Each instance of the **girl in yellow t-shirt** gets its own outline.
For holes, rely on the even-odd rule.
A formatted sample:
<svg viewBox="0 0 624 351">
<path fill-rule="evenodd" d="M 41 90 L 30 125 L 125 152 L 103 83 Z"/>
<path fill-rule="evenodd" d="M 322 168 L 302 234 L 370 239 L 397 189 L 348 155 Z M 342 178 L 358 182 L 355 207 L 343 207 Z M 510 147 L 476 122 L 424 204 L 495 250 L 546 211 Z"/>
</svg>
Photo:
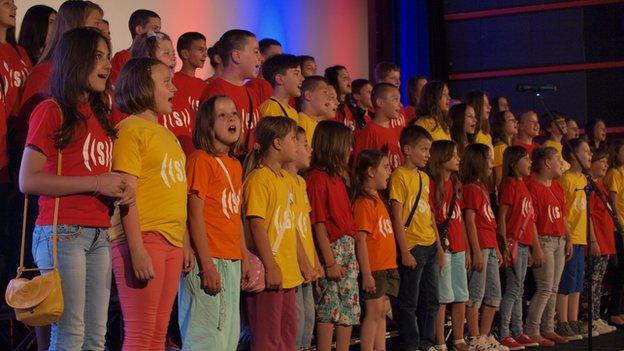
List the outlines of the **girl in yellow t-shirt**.
<svg viewBox="0 0 624 351">
<path fill-rule="evenodd" d="M 619 220 L 620 224 L 624 223 L 624 139 L 617 139 L 610 143 L 609 158 L 610 168 L 605 178 L 604 182 L 609 192 L 609 199 L 616 216 Z M 624 326 L 624 270 L 619 269 L 613 282 L 613 287 L 609 310 L 610 322 L 618 326 Z M 617 262 L 621 268 L 624 264 L 624 249 L 622 246 L 621 236 L 616 234 Z"/>
<path fill-rule="evenodd" d="M 492 136 L 490 133 L 490 124 L 489 120 L 491 111 L 491 106 L 487 94 L 482 91 L 470 91 L 462 98 L 463 102 L 470 105 L 474 108 L 477 119 L 477 123 L 475 131 L 475 142 L 487 145 L 493 151 Z"/>
<path fill-rule="evenodd" d="M 473 107 L 463 102 L 452 107 L 449 112 L 452 127 L 451 128 L 451 136 L 457 147 L 458 153 L 461 154 L 468 145 L 475 142 L 475 133 L 477 122 L 477 118 Z"/>
<path fill-rule="evenodd" d="M 501 111 L 494 114 L 491 119 L 492 134 L 494 146 L 493 151 L 494 164 L 493 165 L 493 171 L 496 190 L 498 189 L 502 178 L 503 155 L 505 150 L 508 146 L 514 145 L 516 136 L 518 133 L 518 122 L 512 111 L 506 110 L 508 111 Z"/>
<path fill-rule="evenodd" d="M 124 349 L 161 349 L 164 342 L 171 311 L 184 261 L 184 268 L 187 272 L 193 265 L 186 233 L 186 189 L 185 156 L 174 134 L 158 123 L 158 115 L 171 112 L 172 107 L 171 101 L 176 89 L 172 82 L 172 71 L 159 61 L 149 58 L 139 58 L 128 61 L 121 72 L 116 84 L 115 99 L 120 111 L 131 115 L 118 124 L 118 136 L 113 149 L 113 170 L 123 173 L 127 185 L 136 191 L 136 205 L 119 205 L 112 219 L 113 227 L 109 236 L 112 241 L 112 263 L 124 320 Z"/>
<path fill-rule="evenodd" d="M 450 101 L 450 96 L 448 87 L 446 83 L 441 81 L 429 81 L 423 88 L 420 99 L 418 104 L 417 113 L 418 118 L 413 123 L 426 129 L 431 135 L 434 140 L 451 140 L 450 129 L 450 122 L 448 118 L 449 105 Z"/>
<path fill-rule="evenodd" d="M 241 123 L 235 103 L 227 96 L 215 95 L 199 106 L 192 142 L 197 150 L 190 154 L 187 161 L 189 228 L 190 235 L 197 257 L 197 264 L 190 274 L 183 275 L 179 289 L 179 320 L 183 344 L 190 349 L 235 350 L 239 341 L 240 319 L 239 303 L 241 287 L 245 288 L 249 279 L 248 258 L 242 227 L 241 213 L 242 169 L 240 163 L 233 155 L 240 141 Z"/>
<path fill-rule="evenodd" d="M 296 161 L 297 155 L 296 121 L 286 117 L 263 118 L 255 129 L 256 146 L 245 162 L 247 176 L 245 180 L 243 192 L 245 216 L 250 231 L 252 244 L 265 268 L 266 289 L 261 292 L 247 295 L 247 310 L 250 328 L 253 336 L 250 348 L 256 350 L 295 350 L 297 318 L 295 290 L 303 281 L 298 261 L 298 248 L 294 217 L 294 193 L 289 176 L 282 168 L 286 163 Z"/>
</svg>

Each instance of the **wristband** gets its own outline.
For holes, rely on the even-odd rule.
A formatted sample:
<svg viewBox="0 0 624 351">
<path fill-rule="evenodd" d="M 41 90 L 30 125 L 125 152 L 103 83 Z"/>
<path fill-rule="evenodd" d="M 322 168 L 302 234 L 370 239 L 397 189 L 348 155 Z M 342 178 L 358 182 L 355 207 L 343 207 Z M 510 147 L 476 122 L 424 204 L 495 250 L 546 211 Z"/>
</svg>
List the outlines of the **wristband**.
<svg viewBox="0 0 624 351">
<path fill-rule="evenodd" d="M 99 175 L 97 175 L 95 176 L 96 180 L 96 186 L 94 192 L 93 190 L 93 195 L 98 195 L 99 193 L 100 186 Z"/>
</svg>

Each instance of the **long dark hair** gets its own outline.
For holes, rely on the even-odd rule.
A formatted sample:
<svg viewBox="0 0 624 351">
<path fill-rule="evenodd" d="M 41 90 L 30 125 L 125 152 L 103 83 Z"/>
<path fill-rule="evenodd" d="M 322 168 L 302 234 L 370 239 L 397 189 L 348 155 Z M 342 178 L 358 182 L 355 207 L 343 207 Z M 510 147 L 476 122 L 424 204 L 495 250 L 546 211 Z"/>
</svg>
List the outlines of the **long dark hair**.
<svg viewBox="0 0 624 351">
<path fill-rule="evenodd" d="M 487 184 L 490 177 L 488 176 L 487 163 L 491 152 L 489 146 L 479 143 L 475 143 L 466 147 L 462 154 L 462 158 L 463 162 L 460 163 L 460 168 L 459 173 L 461 182 L 464 184 L 480 182 L 484 184 Z"/>
<path fill-rule="evenodd" d="M 592 150 L 603 148 L 606 144 L 606 140 L 602 142 L 596 140 L 594 134 L 598 123 L 602 122 L 606 126 L 606 122 L 602 119 L 598 118 L 589 120 L 585 128 L 585 134 L 587 138 L 588 143 Z M 598 144 L 598 146 L 595 145 Z"/>
<path fill-rule="evenodd" d="M 466 111 L 469 105 L 463 103 L 455 105 L 449 110 L 449 114 L 451 122 L 451 136 L 453 140 L 457 143 L 458 153 L 461 154 L 467 145 L 473 143 L 475 138 L 474 134 L 469 134 L 465 132 L 465 119 Z"/>
<path fill-rule="evenodd" d="M 373 149 L 363 150 L 357 157 L 352 174 L 351 182 L 352 200 L 354 200 L 362 196 L 371 196 L 365 190 L 366 182 L 368 178 L 368 172 L 369 168 L 377 168 L 380 164 L 383 158 L 388 156 L 385 152 Z"/>
<path fill-rule="evenodd" d="M 516 166 L 520 160 L 528 155 L 528 151 L 524 147 L 520 146 L 513 145 L 506 148 L 503 154 L 502 179 L 501 184 L 499 188 L 502 190 L 509 179 L 516 178 L 518 177 Z"/>
<path fill-rule="evenodd" d="M 311 164 L 311 168 L 315 168 L 323 170 L 332 176 L 345 176 L 348 169 L 347 158 L 351 148 L 353 140 L 351 130 L 346 126 L 339 122 L 329 120 L 325 120 L 318 123 L 314 133 L 312 144 L 313 150 Z"/>
<path fill-rule="evenodd" d="M 435 183 L 436 188 L 435 201 L 436 207 L 441 205 L 446 195 L 445 190 L 444 181 L 442 177 L 443 164 L 449 161 L 453 158 L 454 150 L 455 152 L 457 145 L 454 141 L 446 140 L 438 140 L 433 142 L 430 151 L 430 158 L 427 166 L 428 174 Z M 454 190 L 457 194 L 457 196 L 461 196 L 461 184 L 459 181 L 458 176 L 454 171 L 451 175 L 450 180 L 452 181 Z M 460 153 L 457 149 L 458 155 Z"/>
<path fill-rule="evenodd" d="M 476 90 L 477 91 L 471 91 L 464 95 L 462 101 L 470 105 L 475 109 L 475 113 L 477 118 L 477 123 L 475 131 L 475 134 L 479 133 L 479 131 L 483 131 L 486 135 L 490 133 L 490 126 L 488 118 L 483 118 L 482 114 L 484 109 L 485 99 L 487 96 L 485 92 Z"/>
<path fill-rule="evenodd" d="M 507 110 L 505 111 L 500 111 L 493 114 L 491 118 L 491 123 L 493 143 L 495 145 L 502 143 L 508 145 L 513 145 L 514 141 L 514 136 L 509 137 L 505 133 L 505 129 L 506 121 L 505 117 L 509 112 L 515 119 L 515 116 L 511 110 Z"/>
<path fill-rule="evenodd" d="M 339 79 L 339 75 L 341 70 L 347 70 L 345 66 L 339 65 L 335 65 L 330 67 L 326 68 L 324 76 L 328 84 L 334 87 L 336 91 L 339 104 L 337 109 L 346 119 L 346 109 L 350 109 L 349 110 L 354 117 L 356 114 L 355 110 L 349 102 L 349 97 L 347 93 L 340 90 Z M 341 101 L 340 96 L 344 94 L 344 98 Z"/>
<path fill-rule="evenodd" d="M 53 8 L 45 5 L 34 5 L 27 10 L 24 16 L 21 26 L 19 35 L 18 44 L 26 50 L 30 60 L 33 64 L 37 62 L 46 44 L 46 38 L 48 31 L 50 15 L 57 12 Z"/>
<path fill-rule="evenodd" d="M 439 102 L 443 95 L 444 87 L 448 87 L 446 83 L 442 81 L 429 81 L 423 88 L 417 107 L 417 116 L 422 117 L 432 117 L 436 121 L 436 125 L 434 129 L 438 127 L 442 128 L 445 132 L 449 132 L 450 123 L 447 113 L 440 109 Z"/>
<path fill-rule="evenodd" d="M 52 59 L 52 71 L 50 81 L 51 95 L 61 107 L 63 114 L 63 122 L 61 126 L 54 134 L 55 147 L 62 150 L 73 139 L 76 128 L 79 123 L 84 123 L 85 117 L 77 109 L 86 92 L 88 96 L 88 101 L 95 116 L 105 131 L 107 135 L 114 138 L 117 131 L 112 127 L 109 117 L 110 110 L 108 96 L 106 92 L 93 92 L 89 86 L 88 77 L 95 67 L 97 46 L 100 40 L 104 41 L 110 50 L 111 46 L 109 41 L 95 28 L 82 27 L 70 30 L 63 35 L 57 46 Z M 107 80 L 107 87 L 106 91 L 110 89 L 110 81 Z"/>
</svg>

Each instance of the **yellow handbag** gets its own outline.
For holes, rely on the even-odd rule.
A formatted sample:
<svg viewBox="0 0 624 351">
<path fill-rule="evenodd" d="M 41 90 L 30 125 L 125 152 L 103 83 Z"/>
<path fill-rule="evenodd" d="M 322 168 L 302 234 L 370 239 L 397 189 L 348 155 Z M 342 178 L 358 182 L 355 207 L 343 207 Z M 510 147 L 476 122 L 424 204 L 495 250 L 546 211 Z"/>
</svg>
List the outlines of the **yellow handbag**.
<svg viewBox="0 0 624 351">
<path fill-rule="evenodd" d="M 59 197 L 55 198 L 54 206 L 53 229 L 52 241 L 53 245 L 53 267 L 47 268 L 31 268 L 27 269 L 24 265 L 25 244 L 28 202 L 28 197 L 26 194 L 24 204 L 21 245 L 20 262 L 16 277 L 10 281 L 5 293 L 6 304 L 14 309 L 18 321 L 31 326 L 43 326 L 58 321 L 64 310 L 63 296 L 61 286 L 61 279 L 58 270 L 58 260 L 57 253 Z M 24 272 L 33 271 L 44 271 L 48 271 L 30 280 L 21 276 Z M 57 175 L 61 175 L 62 154 L 58 151 Z"/>
</svg>

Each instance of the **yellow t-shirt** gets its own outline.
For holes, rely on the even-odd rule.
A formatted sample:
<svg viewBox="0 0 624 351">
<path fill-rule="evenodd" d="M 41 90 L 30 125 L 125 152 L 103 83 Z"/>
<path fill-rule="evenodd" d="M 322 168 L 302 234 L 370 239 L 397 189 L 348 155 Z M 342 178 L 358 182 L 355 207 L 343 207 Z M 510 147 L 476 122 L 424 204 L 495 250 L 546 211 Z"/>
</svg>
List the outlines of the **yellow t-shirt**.
<svg viewBox="0 0 624 351">
<path fill-rule="evenodd" d="M 392 173 L 389 186 L 390 190 L 389 198 L 402 204 L 403 206 L 403 216 L 402 220 L 404 225 L 411 211 L 419 191 L 419 186 L 422 186 L 421 194 L 418 205 L 409 227 L 406 230 L 407 244 L 410 249 L 416 245 L 428 246 L 433 244 L 436 240 L 435 232 L 432 226 L 432 211 L 429 204 L 429 178 L 427 174 L 421 171 L 411 170 L 404 167 L 399 167 Z M 419 172 L 422 178 L 422 183 L 420 185 Z"/>
<path fill-rule="evenodd" d="M 508 145 L 502 142 L 493 147 L 493 154 L 494 162 L 493 167 L 502 167 L 503 163 L 503 159 L 504 151 L 507 149 Z"/>
<path fill-rule="evenodd" d="M 304 129 L 306 133 L 306 137 L 308 142 L 308 145 L 311 146 L 313 138 L 314 132 L 318 123 L 318 121 L 317 121 L 305 113 L 301 111 L 298 115 L 298 125 Z"/>
<path fill-rule="evenodd" d="M 491 134 L 486 134 L 482 131 L 480 131 L 476 134 L 475 138 L 475 142 L 487 145 L 490 148 L 493 152 L 494 148 L 492 142 L 492 138 Z"/>
<path fill-rule="evenodd" d="M 550 139 L 547 139 L 542 145 L 542 147 L 552 147 L 556 149 L 562 161 L 562 171 L 564 172 L 570 169 L 570 165 L 567 161 L 563 159 L 562 151 L 563 147 L 562 143 L 554 141 Z"/>
<path fill-rule="evenodd" d="M 308 197 L 306 183 L 302 177 L 298 175 L 295 177 L 289 173 L 288 181 L 292 182 L 292 186 L 294 193 L 294 206 L 293 206 L 296 231 L 301 241 L 307 257 L 312 267 L 316 267 L 316 255 L 310 218 L 311 206 Z"/>
<path fill-rule="evenodd" d="M 604 182 L 607 187 L 609 192 L 613 192 L 616 193 L 616 206 L 618 214 L 620 218 L 620 223 L 624 223 L 624 167 L 620 167 L 616 168 L 611 168 L 607 173 Z"/>
<path fill-rule="evenodd" d="M 272 117 L 285 115 L 284 111 L 286 112 L 286 116 L 298 122 L 298 112 L 288 104 L 284 104 L 278 101 L 275 97 L 271 97 L 261 104 L 259 108 L 259 111 L 262 117 L 272 116 Z"/>
<path fill-rule="evenodd" d="M 427 117 L 419 117 L 415 123 L 415 124 L 420 126 L 426 129 L 431 135 L 434 141 L 439 140 L 451 140 L 450 132 L 446 132 L 436 121 L 433 117 Z"/>
<path fill-rule="evenodd" d="M 564 191 L 566 202 L 567 215 L 566 220 L 571 232 L 571 238 L 572 244 L 583 245 L 587 245 L 586 228 L 587 220 L 586 215 L 587 201 L 584 189 L 587 184 L 587 180 L 583 174 L 566 171 L 559 181 Z"/>
<path fill-rule="evenodd" d="M 118 138 L 114 141 L 113 156 L 113 170 L 123 172 L 137 177 L 136 200 L 136 206 L 139 214 L 140 228 L 141 232 L 158 232 L 174 246 L 181 247 L 186 228 L 187 208 L 187 187 L 185 167 L 185 156 L 175 135 L 170 131 L 157 123 L 151 122 L 139 117 L 132 115 L 123 120 L 117 125 L 118 131 Z M 117 208 L 111 220 L 113 226 L 109 232 L 109 238 L 113 241 L 126 240 L 121 221 Z"/>
<path fill-rule="evenodd" d="M 249 174 L 244 184 L 243 192 L 246 217 L 258 217 L 264 219 L 269 242 L 273 255 L 282 275 L 282 289 L 288 289 L 300 285 L 303 281 L 297 259 L 297 252 L 296 231 L 294 223 L 294 190 L 288 174 L 282 170 L 278 175 L 270 167 L 259 167 Z"/>
</svg>

